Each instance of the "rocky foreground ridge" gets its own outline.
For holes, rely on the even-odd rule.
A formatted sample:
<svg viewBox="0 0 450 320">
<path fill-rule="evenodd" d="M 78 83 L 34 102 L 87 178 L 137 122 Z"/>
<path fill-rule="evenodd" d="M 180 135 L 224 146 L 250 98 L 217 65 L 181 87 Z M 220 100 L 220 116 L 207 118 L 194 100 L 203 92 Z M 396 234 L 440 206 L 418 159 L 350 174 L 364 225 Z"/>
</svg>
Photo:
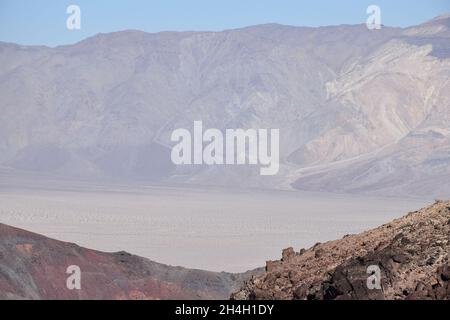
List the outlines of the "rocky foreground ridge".
<svg viewBox="0 0 450 320">
<path fill-rule="evenodd" d="M 124 252 L 110 253 L 96 251 L 80 247 L 74 244 L 55 240 L 23 230 L 0 224 L 0 299 L 157 299 L 224 299 L 229 297 L 230 293 L 237 290 L 255 271 L 239 274 L 219 273 L 168 266 Z M 70 274 L 66 274 L 67 266 L 76 265 L 81 268 L 81 290 L 69 290 L 66 285 L 66 281 Z"/>
<path fill-rule="evenodd" d="M 298 253 L 291 248 L 283 250 L 282 259 L 278 261 L 267 261 L 265 274 L 253 277 L 238 291 L 231 296 L 232 299 L 399 299 L 450 299 L 450 265 L 449 261 L 450 241 L 450 201 L 438 201 L 431 206 L 409 214 L 377 228 L 357 235 L 349 235 L 339 240 L 316 244 L 308 250 L 302 249 Z M 381 289 L 369 289 L 367 285 L 368 274 L 366 269 L 371 265 L 379 266 Z"/>
</svg>

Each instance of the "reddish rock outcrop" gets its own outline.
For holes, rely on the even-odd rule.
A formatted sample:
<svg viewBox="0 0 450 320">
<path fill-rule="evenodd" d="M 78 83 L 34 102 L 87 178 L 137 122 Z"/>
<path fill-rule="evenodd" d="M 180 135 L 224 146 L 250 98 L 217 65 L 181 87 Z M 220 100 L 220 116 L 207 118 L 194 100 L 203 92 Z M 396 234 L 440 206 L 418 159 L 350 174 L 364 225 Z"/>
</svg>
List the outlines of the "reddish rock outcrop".
<svg viewBox="0 0 450 320">
<path fill-rule="evenodd" d="M 241 274 L 219 273 L 168 266 L 161 264 L 124 252 L 106 253 L 83 248 L 73 244 L 55 240 L 36 234 L 2 224 L 0 224 L 0 299 L 223 299 L 229 297 L 230 293 L 238 289 L 242 285 L 244 280 L 249 278 L 252 272 Z M 69 290 L 66 285 L 66 281 L 69 276 L 66 272 L 69 265 L 78 265 L 81 270 L 81 290 Z"/>
</svg>

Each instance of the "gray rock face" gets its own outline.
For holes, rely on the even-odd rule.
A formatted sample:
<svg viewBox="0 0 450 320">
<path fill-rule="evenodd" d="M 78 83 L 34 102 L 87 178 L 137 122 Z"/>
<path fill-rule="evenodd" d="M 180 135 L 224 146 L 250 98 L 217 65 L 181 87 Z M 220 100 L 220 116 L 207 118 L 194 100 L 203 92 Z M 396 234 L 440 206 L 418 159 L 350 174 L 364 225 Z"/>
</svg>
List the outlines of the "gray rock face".
<svg viewBox="0 0 450 320">
<path fill-rule="evenodd" d="M 9 169 L 96 178 L 111 177 L 130 180 L 185 182 L 196 184 L 210 183 L 237 187 L 291 188 L 345 192 L 431 196 L 450 195 L 450 179 L 450 18 L 443 16 L 421 25 L 407 29 L 387 28 L 369 31 L 364 25 L 311 28 L 292 27 L 270 24 L 220 32 L 164 32 L 155 34 L 133 31 L 101 34 L 72 45 L 53 48 L 0 44 L 0 163 Z M 170 133 L 176 128 L 191 128 L 194 120 L 203 120 L 204 126 L 218 128 L 280 128 L 280 173 L 272 177 L 261 177 L 253 167 L 174 167 L 170 160 Z"/>
</svg>

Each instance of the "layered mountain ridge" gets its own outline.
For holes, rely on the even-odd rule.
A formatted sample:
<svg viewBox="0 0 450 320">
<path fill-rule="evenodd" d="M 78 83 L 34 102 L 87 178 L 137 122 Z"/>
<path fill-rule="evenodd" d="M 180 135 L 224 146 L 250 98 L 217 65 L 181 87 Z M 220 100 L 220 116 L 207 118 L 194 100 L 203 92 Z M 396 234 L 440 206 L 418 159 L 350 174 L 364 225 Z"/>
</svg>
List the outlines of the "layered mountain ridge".
<svg viewBox="0 0 450 320">
<path fill-rule="evenodd" d="M 380 30 L 368 30 L 365 25 L 306 28 L 269 24 L 219 32 L 164 32 L 153 34 L 137 31 L 126 31 L 98 35 L 75 44 L 53 48 L 0 43 L 0 57 L 4 63 L 0 67 L 0 166 L 18 175 L 33 172 L 71 177 L 111 178 L 130 181 L 214 184 L 235 187 L 275 188 L 428 197 L 447 197 L 450 191 L 450 17 L 442 16 L 421 25 L 405 29 L 384 27 Z M 174 166 L 170 160 L 171 132 L 177 128 L 191 129 L 194 120 L 203 120 L 204 126 L 224 130 L 228 128 L 280 128 L 280 173 L 272 177 L 260 177 L 258 168 L 247 166 Z"/>
</svg>

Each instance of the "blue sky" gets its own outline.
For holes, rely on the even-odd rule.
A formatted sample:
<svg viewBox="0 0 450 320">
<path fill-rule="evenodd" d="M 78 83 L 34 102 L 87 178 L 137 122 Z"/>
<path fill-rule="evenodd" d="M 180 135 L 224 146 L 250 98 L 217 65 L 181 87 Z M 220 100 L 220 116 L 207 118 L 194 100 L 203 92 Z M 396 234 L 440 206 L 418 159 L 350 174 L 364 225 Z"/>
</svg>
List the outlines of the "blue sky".
<svg viewBox="0 0 450 320">
<path fill-rule="evenodd" d="M 308 1 L 304 0 L 70 0 L 0 0 L 0 41 L 11 42 L 22 44 L 35 44 L 52 46 L 73 43 L 95 34 L 128 29 L 137 29 L 150 32 L 169 30 L 183 31 L 188 30 L 221 30 L 271 22 L 299 26 L 312 26 L 365 23 L 367 18 L 366 11 L 367 6 L 373 4 L 378 5 L 381 9 L 382 24 L 392 26 L 408 26 L 420 23 L 442 14 L 450 12 L 450 0 L 312 0 Z M 66 25 L 66 8 L 73 3 L 81 7 L 81 30 L 67 30 Z"/>
</svg>

